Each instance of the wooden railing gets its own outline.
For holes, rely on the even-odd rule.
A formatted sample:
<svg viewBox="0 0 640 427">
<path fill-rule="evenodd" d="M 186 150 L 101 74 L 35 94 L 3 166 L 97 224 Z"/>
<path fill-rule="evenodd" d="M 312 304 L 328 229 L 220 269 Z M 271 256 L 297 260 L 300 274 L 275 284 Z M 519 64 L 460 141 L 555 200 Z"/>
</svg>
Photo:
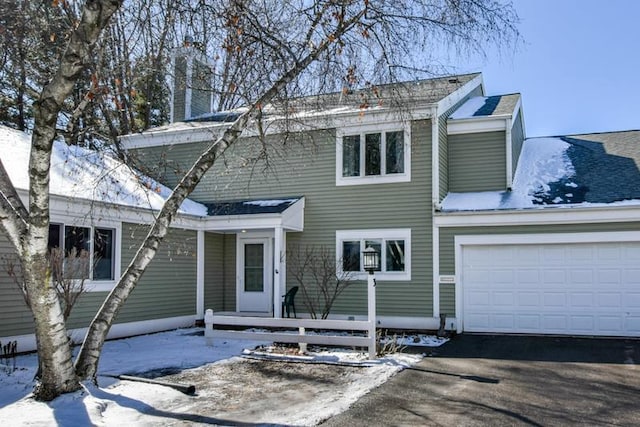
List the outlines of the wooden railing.
<svg viewBox="0 0 640 427">
<path fill-rule="evenodd" d="M 205 317 L 205 335 L 214 344 L 216 339 L 224 338 L 231 339 L 263 340 L 275 342 L 345 346 L 352 347 L 367 347 L 370 359 L 375 359 L 376 353 L 376 325 L 369 321 L 331 320 L 276 318 L 229 316 L 218 316 L 207 310 Z M 222 329 L 216 328 L 216 326 L 230 326 L 252 328 L 281 328 L 292 329 L 292 331 L 276 331 L 272 332 Z M 356 335 L 341 335 L 328 333 L 327 331 L 355 331 L 363 333 Z M 322 334 L 307 334 L 308 330 L 323 330 Z M 208 326 L 212 321 L 212 327 Z"/>
</svg>

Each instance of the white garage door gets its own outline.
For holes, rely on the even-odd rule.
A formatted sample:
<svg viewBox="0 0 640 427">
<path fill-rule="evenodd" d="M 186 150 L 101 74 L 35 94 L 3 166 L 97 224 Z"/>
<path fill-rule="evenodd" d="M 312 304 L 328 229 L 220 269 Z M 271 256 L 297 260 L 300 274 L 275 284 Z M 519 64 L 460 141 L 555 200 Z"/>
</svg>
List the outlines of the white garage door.
<svg viewBox="0 0 640 427">
<path fill-rule="evenodd" d="M 462 258 L 463 330 L 471 332 L 494 332 L 616 336 L 640 336 L 640 242 L 611 243 L 482 245 L 462 246 Z"/>
</svg>

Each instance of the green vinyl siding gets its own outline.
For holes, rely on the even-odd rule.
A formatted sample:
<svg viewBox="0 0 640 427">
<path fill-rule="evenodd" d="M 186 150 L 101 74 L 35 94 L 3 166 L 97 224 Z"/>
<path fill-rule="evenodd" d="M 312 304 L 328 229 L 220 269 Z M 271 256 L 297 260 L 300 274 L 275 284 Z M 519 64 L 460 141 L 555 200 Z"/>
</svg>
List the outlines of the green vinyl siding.
<svg viewBox="0 0 640 427">
<path fill-rule="evenodd" d="M 438 150 L 439 158 L 439 202 L 445 197 L 449 190 L 449 170 L 448 147 L 448 137 L 447 120 L 449 116 L 470 98 L 483 95 L 481 86 L 478 86 L 461 100 L 438 117 L 438 126 L 439 138 L 438 142 L 439 146 Z"/>
<path fill-rule="evenodd" d="M 215 312 L 222 311 L 236 311 L 235 271 L 236 249 L 236 234 L 205 233 L 205 266 L 204 295 L 205 309 L 211 309 Z"/>
<path fill-rule="evenodd" d="M 194 315 L 196 311 L 195 293 L 196 289 L 196 232 L 176 229 L 171 229 L 168 236 L 162 243 L 156 256 L 125 304 L 116 319 L 116 323 L 121 323 L 188 315 Z M 0 271 L 0 336 L 20 335 L 33 333 L 33 318 L 16 286 L 4 269 Z M 87 327 L 108 294 L 107 292 L 85 292 L 78 300 L 67 323 L 67 327 L 71 329 Z M 137 249 L 138 245 L 146 235 L 148 227 L 132 224 L 122 224 L 122 269 L 126 267 Z M 0 233 L 0 254 L 10 257 L 11 249 L 7 240 Z M 82 336 L 71 336 L 74 341 L 82 340 Z"/>
<path fill-rule="evenodd" d="M 514 177 L 522 147 L 524 140 L 524 130 L 522 120 L 522 115 L 518 112 L 514 120 L 511 132 L 512 156 L 512 173 Z"/>
<path fill-rule="evenodd" d="M 449 149 L 448 153 L 449 163 L 449 192 L 467 192 L 501 190 L 506 190 L 506 137 L 504 131 L 454 135 L 449 135 Z"/>
<path fill-rule="evenodd" d="M 176 229 L 172 228 L 161 244 L 155 257 L 141 278 L 139 283 L 127 301 L 118 317 L 118 322 L 128 322 L 160 318 L 190 315 L 195 315 L 196 311 L 197 243 L 197 232 L 190 230 Z M 148 227 L 139 225 L 122 223 L 122 268 L 125 269 L 128 263 L 133 257 L 139 245 L 148 232 Z"/>
<path fill-rule="evenodd" d="M 0 337 L 7 336 L 20 335 L 33 333 L 33 317 L 25 302 L 21 292 L 13 278 L 9 276 L 7 269 L 9 263 L 13 263 L 17 262 L 17 256 L 3 231 L 0 229 Z"/>
<path fill-rule="evenodd" d="M 446 284 L 439 284 L 440 294 L 440 314 L 446 314 L 448 318 L 455 316 L 455 284 Z"/>
<path fill-rule="evenodd" d="M 379 281 L 377 286 L 379 315 L 432 316 L 432 288 L 431 175 L 431 122 L 425 120 L 411 123 L 411 182 L 347 186 L 336 186 L 336 143 L 335 130 L 323 130 L 289 135 L 285 141 L 279 136 L 269 136 L 265 145 L 268 160 L 261 156 L 263 145 L 256 138 L 243 138 L 208 172 L 190 197 L 202 201 L 267 198 L 291 196 L 305 196 L 305 216 L 304 233 L 287 233 L 287 245 L 322 245 L 335 251 L 336 230 L 350 230 L 392 228 L 410 228 L 412 240 L 412 281 Z M 138 150 L 139 157 L 147 164 L 165 159 L 183 171 L 198 155 L 204 144 L 192 143 Z M 334 306 L 333 313 L 366 314 L 366 285 L 358 282 L 344 292 Z M 225 252 L 226 289 L 234 291 L 227 293 L 225 303 L 233 297 L 235 306 L 235 249 L 227 245 Z M 175 183 L 177 174 L 169 174 L 166 181 L 171 185 Z M 289 273 L 287 287 L 295 286 Z"/>
<path fill-rule="evenodd" d="M 224 271 L 224 240 L 225 236 L 223 234 L 209 233 L 205 233 L 204 272 L 204 308 L 216 311 L 222 311 L 224 306 L 223 302 L 224 294 L 224 290 L 223 286 L 225 278 Z"/>
</svg>

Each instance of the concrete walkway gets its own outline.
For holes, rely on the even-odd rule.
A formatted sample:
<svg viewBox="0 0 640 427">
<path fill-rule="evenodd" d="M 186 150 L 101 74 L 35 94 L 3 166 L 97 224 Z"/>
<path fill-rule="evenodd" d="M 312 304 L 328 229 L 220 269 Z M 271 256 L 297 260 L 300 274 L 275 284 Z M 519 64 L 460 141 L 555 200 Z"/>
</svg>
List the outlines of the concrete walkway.
<svg viewBox="0 0 640 427">
<path fill-rule="evenodd" d="M 326 421 L 323 426 L 419 426 L 428 425 L 463 426 L 487 425 L 496 426 L 528 425 L 532 426 L 565 425 L 640 425 L 640 366 L 640 340 L 623 340 L 475 335 L 465 334 L 438 348 L 417 365 L 400 373 L 384 384 L 363 397 L 347 411 Z"/>
</svg>

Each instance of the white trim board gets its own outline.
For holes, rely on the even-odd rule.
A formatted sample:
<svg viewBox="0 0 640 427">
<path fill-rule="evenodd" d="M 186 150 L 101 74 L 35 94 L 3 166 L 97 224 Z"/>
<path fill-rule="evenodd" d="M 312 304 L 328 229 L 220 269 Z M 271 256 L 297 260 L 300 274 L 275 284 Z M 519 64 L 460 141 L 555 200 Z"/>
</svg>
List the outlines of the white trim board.
<svg viewBox="0 0 640 427">
<path fill-rule="evenodd" d="M 596 206 L 592 207 L 555 207 L 526 209 L 513 211 L 494 211 L 442 212 L 434 214 L 434 224 L 438 227 L 498 226 L 515 225 L 562 224 L 629 222 L 640 221 L 640 205 L 620 205 L 613 207 Z"/>
</svg>

